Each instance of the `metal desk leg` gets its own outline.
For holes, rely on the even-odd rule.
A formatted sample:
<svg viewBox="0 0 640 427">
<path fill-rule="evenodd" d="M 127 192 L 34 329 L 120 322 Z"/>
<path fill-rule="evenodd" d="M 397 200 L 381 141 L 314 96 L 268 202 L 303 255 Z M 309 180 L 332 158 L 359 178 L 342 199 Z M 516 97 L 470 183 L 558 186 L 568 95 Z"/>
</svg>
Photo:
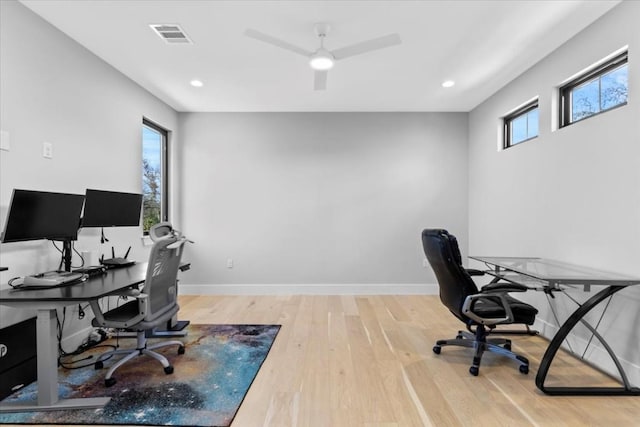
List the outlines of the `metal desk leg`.
<svg viewBox="0 0 640 427">
<path fill-rule="evenodd" d="M 58 353 L 56 327 L 56 310 L 51 308 L 37 310 L 37 401 L 13 402 L 0 402 L 0 412 L 18 412 L 59 410 L 87 408 L 100 408 L 107 404 L 111 398 L 93 398 L 59 399 L 58 392 L 58 380 L 57 359 Z"/>
<path fill-rule="evenodd" d="M 39 406 L 51 406 L 56 404 L 58 400 L 57 371 L 57 365 L 56 328 L 55 324 L 56 310 L 46 310 L 42 309 L 37 311 L 37 349 L 38 353 L 37 358 L 37 381 L 38 389 L 37 402 Z"/>
<path fill-rule="evenodd" d="M 575 311 L 560 328 L 553 338 L 542 359 L 535 381 L 538 388 L 545 393 L 551 395 L 615 395 L 636 396 L 640 395 L 640 388 L 631 386 L 623 369 L 611 347 L 604 340 L 604 338 L 588 325 L 588 327 L 601 342 L 613 360 L 620 373 L 624 387 L 546 387 L 544 383 L 552 362 L 563 341 L 579 321 L 584 323 L 583 319 L 586 314 L 601 302 L 615 293 L 625 288 L 624 286 L 611 286 L 604 289 L 592 297 Z"/>
</svg>

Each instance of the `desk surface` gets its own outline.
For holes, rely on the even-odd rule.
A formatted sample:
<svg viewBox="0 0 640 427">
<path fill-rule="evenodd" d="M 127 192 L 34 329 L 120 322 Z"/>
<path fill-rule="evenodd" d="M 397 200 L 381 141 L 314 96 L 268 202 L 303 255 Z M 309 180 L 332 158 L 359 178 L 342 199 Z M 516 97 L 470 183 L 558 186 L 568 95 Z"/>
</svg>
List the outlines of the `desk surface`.
<svg viewBox="0 0 640 427">
<path fill-rule="evenodd" d="M 623 286 L 627 286 L 640 284 L 640 278 L 620 274 L 553 260 L 543 258 L 511 257 L 469 256 L 469 258 L 482 262 L 486 264 L 517 273 L 539 280 L 554 284 L 610 285 Z"/>
<path fill-rule="evenodd" d="M 91 408 L 101 408 L 109 402 L 108 397 L 67 399 L 61 398 L 57 375 L 58 359 L 56 309 L 79 302 L 96 300 L 115 293 L 130 286 L 144 282 L 146 274 L 147 262 L 121 268 L 108 270 L 105 274 L 91 277 L 84 282 L 67 286 L 37 290 L 21 290 L 7 289 L 0 291 L 0 304 L 16 308 L 31 308 L 37 310 L 37 384 L 38 390 L 36 399 L 17 403 L 0 402 L 0 412 L 21 412 L 33 410 L 49 410 Z"/>
<path fill-rule="evenodd" d="M 147 262 L 135 264 L 125 268 L 110 269 L 104 274 L 91 277 L 84 282 L 71 285 L 46 289 L 32 290 L 23 290 L 5 289 L 0 292 L 0 304 L 5 303 L 9 303 L 13 304 L 17 303 L 40 302 L 46 301 L 57 302 L 87 301 L 101 298 L 122 289 L 122 288 L 144 282 L 146 274 Z"/>
</svg>

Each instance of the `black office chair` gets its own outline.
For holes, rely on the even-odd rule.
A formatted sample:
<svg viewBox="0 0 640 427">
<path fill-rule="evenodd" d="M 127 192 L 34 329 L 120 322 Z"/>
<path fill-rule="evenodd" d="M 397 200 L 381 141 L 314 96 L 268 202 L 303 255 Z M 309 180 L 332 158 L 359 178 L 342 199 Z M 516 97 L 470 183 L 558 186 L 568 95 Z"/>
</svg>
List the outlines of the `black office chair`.
<svg viewBox="0 0 640 427">
<path fill-rule="evenodd" d="M 511 352 L 511 341 L 503 338 L 487 338 L 498 324 L 533 324 L 538 311 L 532 306 L 509 296 L 507 292 L 522 292 L 527 290 L 526 286 L 510 283 L 492 283 L 479 290 L 468 272 L 462 265 L 461 256 L 456 238 L 443 229 L 425 229 L 422 233 L 422 241 L 425 254 L 436 276 L 439 286 L 441 301 L 453 314 L 467 326 L 467 331 L 459 331 L 455 339 L 437 341 L 432 350 L 439 355 L 443 346 L 449 345 L 475 348 L 473 362 L 468 372 L 477 377 L 482 356 L 485 351 L 496 353 L 520 362 L 519 371 L 525 375 L 529 372 L 529 363 L 526 357 Z"/>
<path fill-rule="evenodd" d="M 168 360 L 161 354 L 152 350 L 171 345 L 178 345 L 178 354 L 184 354 L 185 349 L 183 343 L 177 340 L 160 342 L 149 346 L 147 342 L 146 332 L 166 323 L 178 312 L 179 308 L 177 301 L 177 276 L 185 243 L 189 241 L 171 228 L 168 232 L 163 228 L 159 231 L 153 228 L 150 232 L 154 237 L 154 243 L 151 249 L 145 282 L 141 290 L 132 289 L 124 295 L 131 296 L 135 299 L 112 310 L 103 313 L 98 301 L 92 301 L 91 306 L 95 316 L 92 322 L 92 326 L 133 330 L 137 332 L 137 344 L 135 349 L 117 349 L 101 354 L 94 365 L 97 370 L 104 367 L 104 361 L 114 355 L 127 354 L 110 368 L 105 377 L 105 385 L 109 387 L 115 384 L 116 380 L 112 376 L 115 370 L 131 359 L 144 354 L 160 362 L 164 368 L 165 374 L 171 374 L 173 369 Z M 158 227 L 166 227 L 164 223 L 160 223 Z"/>
</svg>

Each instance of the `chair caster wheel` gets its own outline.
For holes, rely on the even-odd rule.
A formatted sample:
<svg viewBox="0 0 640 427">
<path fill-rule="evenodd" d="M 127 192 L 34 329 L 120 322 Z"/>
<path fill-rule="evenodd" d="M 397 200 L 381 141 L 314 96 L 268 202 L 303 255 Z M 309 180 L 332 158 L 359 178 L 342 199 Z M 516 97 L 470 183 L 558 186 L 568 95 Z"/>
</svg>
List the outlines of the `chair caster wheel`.
<svg viewBox="0 0 640 427">
<path fill-rule="evenodd" d="M 433 347 L 433 352 L 436 354 L 440 354 L 441 352 L 441 346 L 437 345 Z"/>
<path fill-rule="evenodd" d="M 524 374 L 528 374 L 529 370 L 529 366 L 527 365 L 520 365 L 519 368 L 520 373 Z"/>
<path fill-rule="evenodd" d="M 116 384 L 116 379 L 112 377 L 112 378 L 105 379 L 105 385 L 106 387 L 110 387 Z"/>
<path fill-rule="evenodd" d="M 97 370 L 101 369 L 105 366 L 104 365 L 102 361 L 96 361 L 94 365 L 94 369 Z"/>
<path fill-rule="evenodd" d="M 185 353 L 185 348 L 186 347 L 182 346 L 178 348 L 178 354 L 181 355 Z"/>
<path fill-rule="evenodd" d="M 166 374 L 172 374 L 174 370 L 173 366 L 170 365 L 164 368 L 165 375 Z"/>
<path fill-rule="evenodd" d="M 459 334 L 454 338 L 458 339 L 462 339 L 465 337 L 461 334 Z"/>
<path fill-rule="evenodd" d="M 473 366 L 472 365 L 469 369 L 470 374 L 474 376 L 478 376 L 479 372 L 479 367 Z"/>
</svg>

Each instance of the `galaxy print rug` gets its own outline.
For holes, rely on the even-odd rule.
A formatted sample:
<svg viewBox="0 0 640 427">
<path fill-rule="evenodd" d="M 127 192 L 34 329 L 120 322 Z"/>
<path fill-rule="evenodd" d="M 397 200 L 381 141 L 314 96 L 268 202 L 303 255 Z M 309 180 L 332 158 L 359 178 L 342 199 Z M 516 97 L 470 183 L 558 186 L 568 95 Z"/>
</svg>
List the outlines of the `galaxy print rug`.
<svg viewBox="0 0 640 427">
<path fill-rule="evenodd" d="M 160 349 L 174 367 L 174 373 L 166 376 L 160 363 L 145 356 L 131 360 L 113 373 L 118 382 L 113 387 L 105 388 L 104 377 L 111 364 L 106 360 L 104 370 L 94 370 L 93 365 L 80 369 L 59 371 L 59 390 L 62 398 L 95 397 L 111 397 L 111 401 L 104 408 L 26 413 L 14 413 L 0 414 L 0 423 L 14 424 L 143 425 L 166 425 L 220 427 L 230 425 L 258 371 L 265 360 L 279 330 L 280 325 L 188 325 L 188 336 L 179 338 L 186 344 L 186 353 L 179 356 L 174 346 Z M 36 382 L 8 397 L 5 401 L 17 401 L 36 398 Z M 135 338 L 120 338 L 120 347 L 135 346 Z"/>
</svg>

